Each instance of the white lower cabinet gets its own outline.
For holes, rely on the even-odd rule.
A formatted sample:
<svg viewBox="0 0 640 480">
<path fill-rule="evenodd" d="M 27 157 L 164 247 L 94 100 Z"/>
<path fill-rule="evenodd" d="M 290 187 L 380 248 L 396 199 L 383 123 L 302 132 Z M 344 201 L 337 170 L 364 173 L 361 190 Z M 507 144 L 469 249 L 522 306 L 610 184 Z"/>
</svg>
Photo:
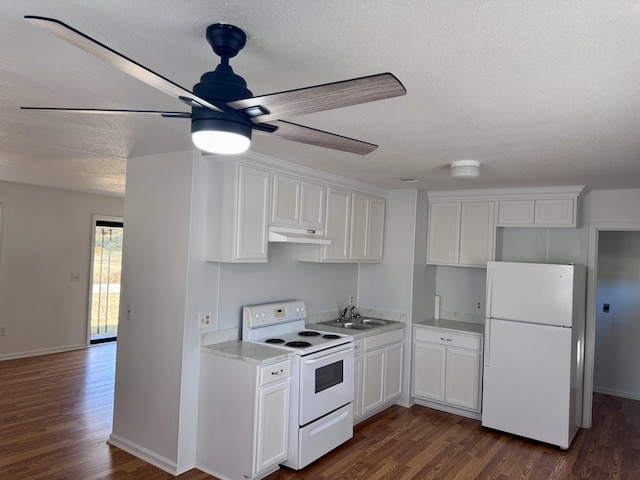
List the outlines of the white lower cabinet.
<svg viewBox="0 0 640 480">
<path fill-rule="evenodd" d="M 481 412 L 482 346 L 482 334 L 475 334 L 451 333 L 438 329 L 421 326 L 414 326 L 413 374 L 412 391 L 414 398 L 435 402 L 435 409 L 440 403 L 443 407 L 452 406 L 454 410 L 443 408 L 444 410 L 456 412 L 455 408 L 477 413 Z"/>
<path fill-rule="evenodd" d="M 286 459 L 288 442 L 290 383 L 291 363 L 289 359 L 265 365 L 261 365 L 210 353 L 201 353 L 201 366 L 196 467 L 207 473 L 220 478 L 241 480 L 262 478 L 278 469 L 278 465 Z"/>
<path fill-rule="evenodd" d="M 358 355 L 356 348 L 356 376 L 354 402 L 354 421 L 361 420 L 375 413 L 392 404 L 402 393 L 403 349 L 404 330 L 400 329 L 366 337 L 362 341 L 362 350 L 360 364 L 357 359 Z"/>
</svg>

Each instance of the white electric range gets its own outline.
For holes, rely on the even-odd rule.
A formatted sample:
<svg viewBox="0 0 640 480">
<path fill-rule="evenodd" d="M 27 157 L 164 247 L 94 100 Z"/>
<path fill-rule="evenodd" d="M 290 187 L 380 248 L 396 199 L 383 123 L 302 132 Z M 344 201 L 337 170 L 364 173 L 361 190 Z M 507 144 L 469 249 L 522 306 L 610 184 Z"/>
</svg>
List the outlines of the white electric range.
<svg viewBox="0 0 640 480">
<path fill-rule="evenodd" d="M 353 336 L 305 329 L 306 310 L 305 303 L 297 300 L 243 307 L 242 340 L 281 348 L 295 353 L 292 362 L 288 456 L 283 465 L 299 470 L 353 437 L 354 358 Z"/>
</svg>

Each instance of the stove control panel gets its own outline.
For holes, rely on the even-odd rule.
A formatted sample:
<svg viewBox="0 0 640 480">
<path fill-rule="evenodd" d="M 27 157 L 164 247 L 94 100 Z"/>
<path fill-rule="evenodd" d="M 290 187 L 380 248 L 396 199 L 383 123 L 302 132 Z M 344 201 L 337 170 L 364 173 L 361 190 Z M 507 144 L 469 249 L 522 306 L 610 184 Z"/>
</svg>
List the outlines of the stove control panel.
<svg viewBox="0 0 640 480">
<path fill-rule="evenodd" d="M 275 325 L 303 319 L 306 317 L 306 309 L 303 301 L 288 301 L 284 302 L 249 306 L 243 307 L 243 314 L 244 320 L 249 322 L 248 328 L 258 328 L 266 326 Z"/>
</svg>

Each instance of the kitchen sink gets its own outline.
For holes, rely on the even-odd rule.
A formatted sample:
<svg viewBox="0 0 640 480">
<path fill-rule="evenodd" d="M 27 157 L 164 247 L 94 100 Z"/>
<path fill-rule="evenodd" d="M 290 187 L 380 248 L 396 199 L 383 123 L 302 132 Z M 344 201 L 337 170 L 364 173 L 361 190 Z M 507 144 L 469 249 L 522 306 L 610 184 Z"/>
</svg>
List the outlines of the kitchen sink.
<svg viewBox="0 0 640 480">
<path fill-rule="evenodd" d="M 377 326 L 387 325 L 387 321 L 377 319 L 365 318 L 364 319 L 350 320 L 347 321 L 343 320 L 333 320 L 322 322 L 319 324 L 335 327 L 349 329 L 357 329 L 364 330 L 374 328 Z"/>
<path fill-rule="evenodd" d="M 362 325 L 363 324 L 376 325 L 386 325 L 389 323 L 388 322 L 384 320 L 368 318 L 365 318 L 361 320 Z"/>
</svg>

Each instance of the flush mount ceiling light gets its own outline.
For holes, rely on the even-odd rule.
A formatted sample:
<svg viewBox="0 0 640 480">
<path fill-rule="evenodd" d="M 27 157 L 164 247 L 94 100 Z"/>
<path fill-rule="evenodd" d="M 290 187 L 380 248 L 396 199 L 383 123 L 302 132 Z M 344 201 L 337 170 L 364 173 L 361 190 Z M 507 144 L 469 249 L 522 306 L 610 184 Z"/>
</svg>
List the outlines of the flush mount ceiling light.
<svg viewBox="0 0 640 480">
<path fill-rule="evenodd" d="M 458 161 L 451 162 L 451 176 L 457 178 L 474 178 L 479 176 L 480 166 L 480 162 L 473 160 L 462 160 Z"/>
</svg>

